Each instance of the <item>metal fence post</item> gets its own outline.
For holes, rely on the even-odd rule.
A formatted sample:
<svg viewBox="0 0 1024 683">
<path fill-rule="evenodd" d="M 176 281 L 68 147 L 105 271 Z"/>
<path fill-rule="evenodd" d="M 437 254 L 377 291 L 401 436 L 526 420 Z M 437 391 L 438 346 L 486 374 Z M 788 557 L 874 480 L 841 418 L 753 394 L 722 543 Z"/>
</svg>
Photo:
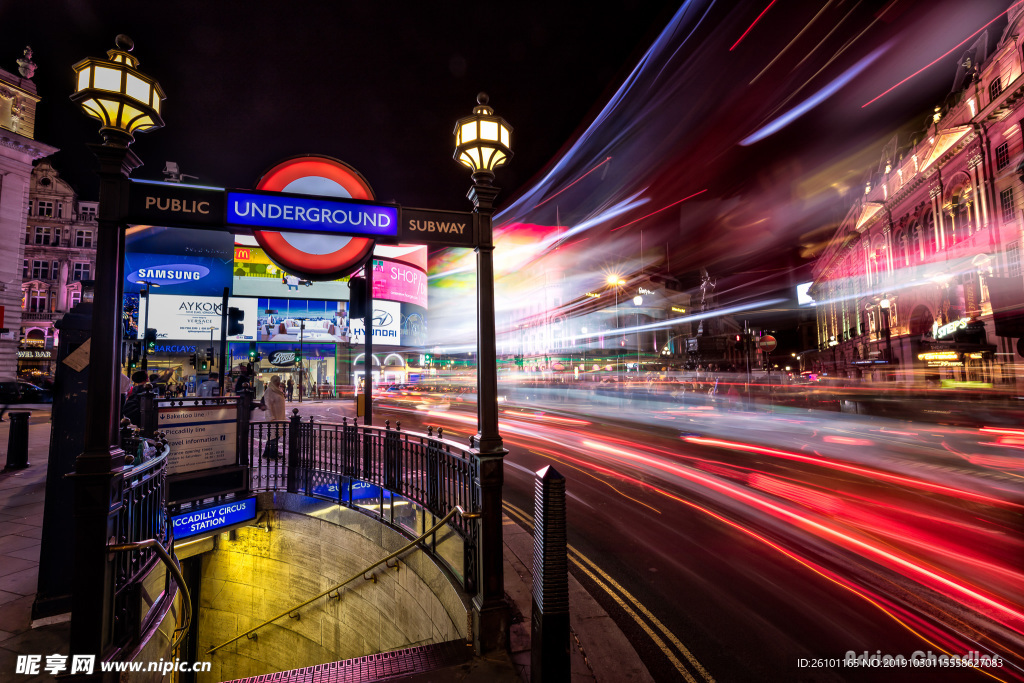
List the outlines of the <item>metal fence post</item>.
<svg viewBox="0 0 1024 683">
<path fill-rule="evenodd" d="M 385 420 L 385 430 L 383 444 L 384 486 L 389 490 L 395 492 L 401 492 L 399 488 L 401 479 L 399 475 L 399 467 L 401 443 L 400 434 L 397 430 L 392 430 L 390 426 L 390 420 Z"/>
<path fill-rule="evenodd" d="M 140 396 L 141 425 L 143 435 L 147 437 L 153 437 L 156 433 L 158 422 L 157 408 L 155 399 L 157 398 L 153 385 L 148 382 L 142 390 Z"/>
<path fill-rule="evenodd" d="M 298 472 L 300 460 L 299 454 L 300 442 L 301 419 L 297 408 L 295 408 L 292 415 L 289 420 L 287 464 L 287 490 L 291 493 L 298 493 Z"/>
<path fill-rule="evenodd" d="M 535 482 L 534 546 L 531 635 L 531 683 L 540 683 L 544 681 L 566 681 L 570 679 L 568 572 L 565 491 L 565 478 L 549 465 L 537 472 Z"/>
<path fill-rule="evenodd" d="M 238 465 L 244 467 L 250 466 L 248 447 L 249 426 L 251 417 L 253 390 L 249 384 L 243 384 L 237 400 L 237 424 L 236 433 Z"/>
</svg>

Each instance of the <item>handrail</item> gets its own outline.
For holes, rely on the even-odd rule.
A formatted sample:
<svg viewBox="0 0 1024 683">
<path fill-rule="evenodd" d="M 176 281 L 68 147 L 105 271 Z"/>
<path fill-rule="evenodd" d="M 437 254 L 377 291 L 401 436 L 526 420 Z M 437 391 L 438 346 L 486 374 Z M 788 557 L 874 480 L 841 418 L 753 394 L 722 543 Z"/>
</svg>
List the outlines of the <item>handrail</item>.
<svg viewBox="0 0 1024 683">
<path fill-rule="evenodd" d="M 456 505 L 438 522 L 421 536 L 400 549 L 375 562 L 344 581 L 289 609 L 268 620 L 263 622 L 243 633 L 237 635 L 233 638 L 208 650 L 205 654 L 209 655 L 243 637 L 247 637 L 259 629 L 272 623 L 285 616 L 289 615 L 319 599 L 339 589 L 351 581 L 364 576 L 367 572 L 388 561 L 398 556 L 417 545 L 438 530 L 452 518 L 457 511 L 464 519 L 472 519 L 481 517 L 481 513 L 468 513 L 460 506 Z"/>
<path fill-rule="evenodd" d="M 175 581 L 183 595 L 185 617 L 184 625 L 176 629 L 174 633 L 182 632 L 174 640 L 172 646 L 172 653 L 176 651 L 178 646 L 190 627 L 192 618 L 192 609 L 191 598 L 183 576 L 179 568 L 162 544 L 157 539 L 148 539 L 140 541 L 107 546 L 108 551 L 116 552 L 127 551 L 151 547 L 155 549 L 160 558 L 169 569 L 174 577 Z"/>
</svg>

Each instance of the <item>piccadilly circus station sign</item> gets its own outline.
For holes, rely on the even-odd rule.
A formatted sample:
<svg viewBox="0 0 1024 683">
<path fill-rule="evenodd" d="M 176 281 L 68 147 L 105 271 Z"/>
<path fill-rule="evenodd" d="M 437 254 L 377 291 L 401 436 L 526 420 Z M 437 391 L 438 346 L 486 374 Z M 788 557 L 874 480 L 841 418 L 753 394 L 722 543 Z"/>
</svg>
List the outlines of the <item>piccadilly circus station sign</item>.
<svg viewBox="0 0 1024 683">
<path fill-rule="evenodd" d="M 283 270 L 311 280 L 333 280 L 347 275 L 369 259 L 375 243 L 399 243 L 471 248 L 477 246 L 478 226 L 476 213 L 412 209 L 375 201 L 372 189 L 360 173 L 344 162 L 325 156 L 299 156 L 280 162 L 261 176 L 254 190 L 226 189 L 137 180 L 129 180 L 128 223 L 180 227 L 214 229 L 252 235 L 267 254 Z M 196 276 L 170 263 L 152 279 L 181 280 Z"/>
</svg>

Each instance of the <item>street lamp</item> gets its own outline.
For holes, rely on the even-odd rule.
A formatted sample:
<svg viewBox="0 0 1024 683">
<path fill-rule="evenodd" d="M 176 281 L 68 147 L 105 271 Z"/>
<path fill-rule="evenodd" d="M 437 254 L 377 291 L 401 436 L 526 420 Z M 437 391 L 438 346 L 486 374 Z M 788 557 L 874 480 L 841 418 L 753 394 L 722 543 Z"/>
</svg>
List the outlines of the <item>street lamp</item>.
<svg viewBox="0 0 1024 683">
<path fill-rule="evenodd" d="M 837 374 L 838 372 L 837 368 L 836 351 L 836 347 L 839 343 L 834 335 L 829 337 L 828 346 L 832 348 L 833 362 L 833 372 Z"/>
<path fill-rule="evenodd" d="M 87 115 L 100 120 L 103 143 L 88 145 L 99 161 L 99 194 L 98 231 L 88 386 L 89 401 L 86 414 L 83 452 L 76 458 L 74 510 L 75 526 L 74 576 L 70 644 L 71 653 L 93 653 L 104 659 L 113 645 L 114 602 L 111 588 L 114 565 L 107 549 L 111 529 L 120 529 L 120 506 L 98 505 L 93 501 L 109 501 L 121 491 L 125 454 L 118 444 L 120 376 L 120 339 L 124 265 L 124 236 L 121 207 L 127 203 L 127 180 L 131 171 L 141 165 L 141 160 L 128 148 L 137 132 L 152 131 L 165 125 L 159 113 L 165 94 L 156 81 L 137 70 L 138 60 L 129 54 L 134 44 L 128 36 L 120 35 L 115 40 L 116 48 L 107 52 L 108 59 L 87 58 L 75 64 L 75 93 L 70 97 Z"/>
<path fill-rule="evenodd" d="M 477 566 L 478 586 L 467 587 L 473 593 L 474 619 L 473 632 L 480 635 L 476 650 L 481 653 L 504 648 L 509 624 L 509 610 L 504 598 L 502 534 L 502 507 L 503 458 L 506 454 L 498 427 L 497 375 L 492 220 L 495 200 L 500 190 L 493 186 L 494 170 L 508 163 L 512 156 L 510 145 L 511 128 L 503 118 L 496 116 L 485 93 L 479 93 L 471 116 L 460 119 L 455 126 L 455 160 L 471 169 L 473 183 L 466 197 L 474 204 L 478 234 L 476 251 L 477 281 L 477 392 L 478 398 L 477 469 L 481 518 L 478 523 Z"/>
<path fill-rule="evenodd" d="M 636 310 L 636 327 L 637 355 L 637 377 L 639 380 L 640 374 L 640 341 L 639 318 L 639 307 Z M 643 299 L 641 295 L 636 295 L 633 299 L 634 306 L 638 307 L 643 304 Z"/>
<path fill-rule="evenodd" d="M 614 297 L 615 305 L 614 310 L 615 320 L 614 329 L 617 336 L 619 322 L 618 317 L 618 288 L 626 284 L 618 275 L 609 275 L 606 279 L 607 284 L 608 284 L 614 288 Z M 616 364 L 616 371 L 619 379 L 621 380 L 620 372 L 618 370 L 618 361 Z"/>
<path fill-rule="evenodd" d="M 146 299 L 146 310 L 144 318 L 143 337 L 141 364 L 142 371 L 146 373 L 148 366 L 148 339 L 146 338 L 149 329 L 148 323 L 151 305 L 151 300 L 149 295 L 151 287 L 158 287 L 161 285 L 149 281 L 139 280 L 138 283 L 146 286 L 140 291 L 140 295 Z"/>
</svg>

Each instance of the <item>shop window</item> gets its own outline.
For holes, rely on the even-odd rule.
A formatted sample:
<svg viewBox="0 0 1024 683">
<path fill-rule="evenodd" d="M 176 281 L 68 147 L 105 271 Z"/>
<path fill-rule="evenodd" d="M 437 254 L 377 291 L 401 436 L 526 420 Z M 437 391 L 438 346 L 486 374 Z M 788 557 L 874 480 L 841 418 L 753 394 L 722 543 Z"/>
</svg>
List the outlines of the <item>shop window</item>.
<svg viewBox="0 0 1024 683">
<path fill-rule="evenodd" d="M 34 230 L 34 245 L 50 245 L 51 243 L 52 232 L 50 227 L 37 226 Z"/>
<path fill-rule="evenodd" d="M 1014 205 L 1013 188 L 1009 187 L 1000 192 L 1000 203 L 1002 219 L 1005 222 L 1012 222 L 1014 219 L 1015 210 Z"/>
<path fill-rule="evenodd" d="M 87 280 L 91 279 L 91 264 L 87 263 L 75 263 L 73 269 L 73 280 L 76 281 Z"/>
<path fill-rule="evenodd" d="M 1009 164 L 1009 142 L 1004 142 L 996 148 L 996 161 L 997 169 L 1001 169 L 1005 167 Z"/>
<path fill-rule="evenodd" d="M 76 230 L 76 237 L 75 246 L 82 248 L 93 248 L 93 231 L 89 230 Z"/>
</svg>

